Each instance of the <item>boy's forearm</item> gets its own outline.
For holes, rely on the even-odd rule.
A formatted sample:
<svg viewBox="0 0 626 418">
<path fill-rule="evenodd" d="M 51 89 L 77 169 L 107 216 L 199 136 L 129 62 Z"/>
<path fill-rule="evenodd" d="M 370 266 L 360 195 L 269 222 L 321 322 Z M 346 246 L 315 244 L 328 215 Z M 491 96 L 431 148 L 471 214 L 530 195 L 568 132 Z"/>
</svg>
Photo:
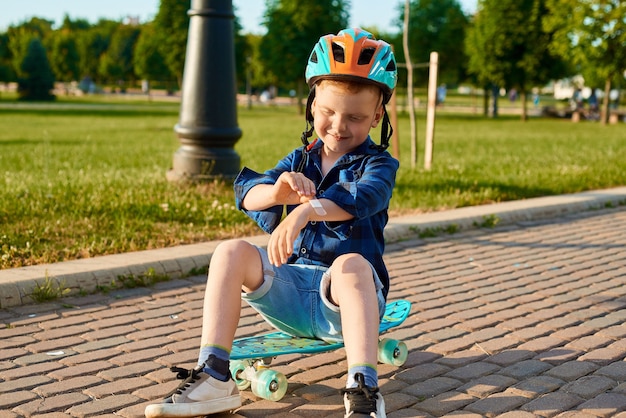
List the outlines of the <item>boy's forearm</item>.
<svg viewBox="0 0 626 418">
<path fill-rule="evenodd" d="M 250 189 L 243 199 L 242 205 L 245 210 L 256 211 L 264 210 L 279 204 L 279 203 L 275 201 L 271 192 L 273 185 L 259 184 Z"/>
<path fill-rule="evenodd" d="M 285 204 L 276 200 L 272 192 L 272 185 L 268 185 L 260 184 L 250 189 L 244 198 L 242 204 L 244 209 L 252 211 L 261 211 L 277 205 Z M 309 221 L 343 221 L 353 219 L 352 215 L 330 200 L 321 198 L 323 199 L 317 199 L 324 209 L 325 215 L 319 215 L 312 207 L 309 216 Z M 310 205 L 309 201 L 301 204 L 306 205 L 307 209 Z"/>
<path fill-rule="evenodd" d="M 355 217 L 332 201 L 327 199 L 322 198 L 317 200 L 321 205 L 324 211 L 316 211 L 314 207 L 310 205 L 310 201 L 302 204 L 310 206 L 309 215 L 309 221 L 327 221 L 331 222 L 336 221 L 344 221 L 349 220 Z M 323 215 L 320 213 L 324 213 Z"/>
</svg>

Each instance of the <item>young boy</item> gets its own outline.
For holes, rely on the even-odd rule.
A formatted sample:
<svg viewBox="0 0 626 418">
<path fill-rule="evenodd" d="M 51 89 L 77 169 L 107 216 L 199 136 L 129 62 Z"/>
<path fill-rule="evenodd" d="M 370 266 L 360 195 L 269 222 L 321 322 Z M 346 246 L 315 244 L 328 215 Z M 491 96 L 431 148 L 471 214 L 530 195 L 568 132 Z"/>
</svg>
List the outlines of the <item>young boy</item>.
<svg viewBox="0 0 626 418">
<path fill-rule="evenodd" d="M 385 106 L 395 87 L 397 75 L 395 59 L 389 45 L 361 29 L 346 29 L 335 35 L 322 36 L 313 49 L 306 70 L 306 78 L 311 90 L 307 106 L 307 129 L 301 138 L 305 144 L 280 161 L 276 167 L 262 174 L 244 168 L 235 181 L 236 204 L 270 234 L 267 251 L 242 240 L 230 240 L 219 245 L 211 259 L 205 296 L 199 364 L 174 393 L 160 404 L 146 406 L 146 417 L 189 417 L 236 409 L 241 405 L 238 391 L 229 371 L 229 356 L 240 315 L 240 298 L 244 299 L 273 326 L 292 335 L 344 342 L 348 366 L 347 385 L 343 391 L 347 417 L 385 417 L 384 401 L 378 390 L 377 351 L 379 321 L 384 311 L 390 278 L 383 262 L 384 241 L 383 231 L 388 219 L 387 209 L 394 185 L 398 162 L 387 153 L 390 128 Z M 381 145 L 375 145 L 368 132 L 382 121 Z M 319 138 L 308 144 L 314 128 Z M 285 205 L 288 214 L 282 219 Z"/>
</svg>

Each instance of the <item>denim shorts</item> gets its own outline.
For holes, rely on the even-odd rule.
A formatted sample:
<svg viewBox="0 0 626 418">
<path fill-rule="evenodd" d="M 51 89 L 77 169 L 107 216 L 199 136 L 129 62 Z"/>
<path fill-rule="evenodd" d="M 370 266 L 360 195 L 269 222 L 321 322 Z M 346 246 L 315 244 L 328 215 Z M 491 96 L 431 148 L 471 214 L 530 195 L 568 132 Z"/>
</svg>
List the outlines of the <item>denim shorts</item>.
<svg viewBox="0 0 626 418">
<path fill-rule="evenodd" d="M 277 267 L 270 264 L 266 251 L 262 248 L 258 248 L 262 260 L 264 280 L 263 284 L 257 289 L 249 293 L 242 293 L 242 298 L 252 307 L 270 324 L 279 330 L 295 336 L 320 339 L 330 342 L 343 341 L 339 308 L 329 300 L 330 284 L 332 273 L 328 267 L 296 264 L 288 264 Z M 377 295 L 379 316 L 382 318 L 385 308 L 385 300 L 382 290 L 383 286 L 375 270 L 372 268 Z"/>
</svg>

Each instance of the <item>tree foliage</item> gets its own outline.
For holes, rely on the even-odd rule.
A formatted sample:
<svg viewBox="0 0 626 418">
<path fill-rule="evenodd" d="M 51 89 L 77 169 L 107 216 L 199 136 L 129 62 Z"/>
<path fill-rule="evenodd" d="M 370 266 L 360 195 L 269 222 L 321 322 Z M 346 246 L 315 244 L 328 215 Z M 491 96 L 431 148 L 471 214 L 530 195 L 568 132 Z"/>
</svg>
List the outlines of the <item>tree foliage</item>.
<svg viewBox="0 0 626 418">
<path fill-rule="evenodd" d="M 439 80 L 446 83 L 455 84 L 464 79 L 466 71 L 465 66 L 466 58 L 463 46 L 463 40 L 469 22 L 457 0 L 413 0 L 410 4 L 408 42 L 411 59 L 413 63 L 428 63 L 431 51 L 437 51 L 439 55 Z M 428 73 L 424 71 L 415 72 L 416 83 L 425 84 L 428 79 Z M 395 48 L 395 52 L 400 62 L 405 62 L 403 48 Z M 402 22 L 404 18 L 404 9 L 399 9 L 400 17 L 398 21 Z M 397 38 L 393 44 L 401 45 L 401 38 Z"/>
<path fill-rule="evenodd" d="M 71 31 L 73 32 L 87 30 L 91 27 L 90 23 L 85 19 L 71 19 L 69 15 L 65 14 L 64 17 L 63 22 L 60 28 L 61 31 Z"/>
<path fill-rule="evenodd" d="M 160 52 L 164 59 L 170 71 L 177 79 L 180 85 L 182 85 L 182 80 L 186 51 L 189 22 L 189 18 L 187 14 L 190 8 L 190 0 L 161 0 L 158 12 L 154 21 L 155 31 L 157 35 Z"/>
<path fill-rule="evenodd" d="M 259 57 L 265 69 L 271 73 L 276 84 L 279 80 L 283 86 L 296 87 L 300 93 L 303 85 L 305 67 L 310 53 L 315 43 L 319 40 L 320 36 L 330 33 L 336 33 L 348 25 L 348 15 L 349 1 L 339 0 L 318 0 L 314 2 L 304 2 L 297 0 L 267 0 L 264 24 L 267 29 L 267 34 L 261 39 Z"/>
<path fill-rule="evenodd" d="M 252 58 L 253 53 L 252 48 L 248 41 L 248 37 L 242 33 L 242 28 L 235 9 L 234 28 L 234 40 L 235 56 L 236 74 L 238 89 L 241 90 L 245 89 L 248 67 Z"/>
<path fill-rule="evenodd" d="M 132 81 L 136 79 L 133 66 L 133 54 L 136 41 L 139 36 L 140 30 L 138 26 L 121 24 L 113 34 L 109 47 L 102 57 L 100 62 L 99 73 L 110 81 Z"/>
<path fill-rule="evenodd" d="M 250 61 L 246 59 L 248 68 L 245 69 L 250 71 L 251 83 L 252 88 L 256 90 L 263 88 L 277 81 L 275 79 L 265 68 L 260 56 L 261 47 L 260 46 L 263 37 L 261 35 L 251 34 L 246 34 L 246 43 L 248 46 L 250 54 Z"/>
<path fill-rule="evenodd" d="M 477 12 L 465 42 L 467 54 L 469 55 L 469 71 L 477 76 L 478 80 L 484 85 L 492 84 L 509 89 L 514 88 L 519 90 L 523 105 L 522 119 L 526 120 L 526 95 L 532 87 L 543 85 L 552 78 L 562 76 L 565 68 L 560 59 L 550 52 L 548 46 L 553 34 L 543 29 L 542 20 L 547 11 L 545 0 L 479 0 Z"/>
<path fill-rule="evenodd" d="M 119 22 L 105 19 L 101 19 L 93 26 L 82 32 L 78 38 L 78 47 L 80 58 L 79 63 L 80 73 L 81 77 L 89 77 L 97 81 L 103 81 L 105 77 L 100 76 L 98 70 L 100 66 L 100 61 L 109 47 L 112 36 L 119 24 Z"/>
<path fill-rule="evenodd" d="M 46 53 L 44 46 L 38 37 L 33 37 L 30 41 L 27 48 L 26 54 L 20 68 L 20 76 L 18 84 L 18 91 L 20 99 L 25 100 L 51 100 L 55 98 L 50 92 L 54 86 L 54 77 Z"/>
<path fill-rule="evenodd" d="M 49 38 L 50 63 L 56 79 L 60 81 L 68 82 L 79 79 L 79 57 L 76 39 L 73 32 L 68 29 L 64 30 L 58 31 L 52 33 Z"/>
<path fill-rule="evenodd" d="M 592 87 L 598 87 L 598 84 L 604 82 L 603 122 L 608 118 L 608 98 L 612 83 L 621 77 L 626 69 L 626 2 L 621 0 L 546 0 L 548 13 L 544 21 L 544 27 L 554 33 L 550 46 L 551 50 L 565 59 L 569 59 Z"/>
<path fill-rule="evenodd" d="M 134 71 L 141 79 L 157 81 L 168 81 L 173 78 L 159 47 L 158 41 L 153 24 L 147 24 L 143 26 L 135 47 L 133 59 Z"/>
<path fill-rule="evenodd" d="M 11 52 L 8 46 L 9 39 L 7 34 L 0 34 L 0 82 L 7 82 L 15 80 L 15 73 L 11 64 Z"/>
<path fill-rule="evenodd" d="M 53 22 L 43 19 L 35 17 L 16 26 L 10 26 L 7 31 L 8 41 L 8 48 L 10 52 L 12 64 L 14 70 L 18 77 L 21 75 L 21 65 L 24 60 L 31 41 L 35 37 L 43 42 L 51 31 Z"/>
</svg>

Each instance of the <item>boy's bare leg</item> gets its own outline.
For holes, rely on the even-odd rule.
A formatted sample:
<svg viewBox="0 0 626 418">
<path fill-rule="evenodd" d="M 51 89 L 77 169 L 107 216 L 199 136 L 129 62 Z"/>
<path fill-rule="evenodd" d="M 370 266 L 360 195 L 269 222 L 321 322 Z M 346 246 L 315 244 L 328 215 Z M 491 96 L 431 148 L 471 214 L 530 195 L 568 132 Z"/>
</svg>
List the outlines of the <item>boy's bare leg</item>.
<svg viewBox="0 0 626 418">
<path fill-rule="evenodd" d="M 346 389 L 342 391 L 347 416 L 375 416 L 381 418 L 386 417 L 384 400 L 378 391 L 377 357 L 379 326 L 379 316 L 378 303 L 371 265 L 361 256 L 357 254 L 348 254 L 337 258 L 331 267 L 331 300 L 340 306 L 341 323 L 348 364 L 348 378 L 346 384 Z"/>
<path fill-rule="evenodd" d="M 182 417 L 190 417 L 201 416 L 235 409 L 241 406 L 241 398 L 228 369 L 228 353 L 231 348 L 241 312 L 241 291 L 251 291 L 259 287 L 264 279 L 261 258 L 256 248 L 244 240 L 233 240 L 221 244 L 217 247 L 211 260 L 205 293 L 201 342 L 198 367 L 193 369 L 181 384 L 161 402 L 146 406 L 145 414 L 147 418 Z"/>
<path fill-rule="evenodd" d="M 210 345 L 218 345 L 230 351 L 240 317 L 241 309 L 241 291 L 249 292 L 257 289 L 263 282 L 263 269 L 260 255 L 256 247 L 243 240 L 232 240 L 220 244 L 216 249 L 211 259 L 206 288 L 203 309 L 203 326 L 201 338 L 201 346 Z"/>
<path fill-rule="evenodd" d="M 349 254 L 337 258 L 331 267 L 331 300 L 340 307 L 343 337 L 347 356 L 348 366 L 368 364 L 375 368 L 377 364 L 377 353 L 379 329 L 379 318 L 378 303 L 371 266 L 361 255 Z"/>
</svg>

